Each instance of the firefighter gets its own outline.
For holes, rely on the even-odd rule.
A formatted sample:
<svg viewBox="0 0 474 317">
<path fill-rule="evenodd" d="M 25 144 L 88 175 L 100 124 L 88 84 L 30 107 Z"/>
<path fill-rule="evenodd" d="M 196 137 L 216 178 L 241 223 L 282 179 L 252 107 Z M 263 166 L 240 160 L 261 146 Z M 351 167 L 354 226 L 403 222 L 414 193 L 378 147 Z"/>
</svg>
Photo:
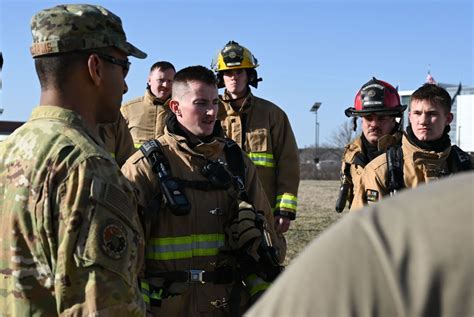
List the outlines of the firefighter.
<svg viewBox="0 0 474 317">
<path fill-rule="evenodd" d="M 287 231 L 291 221 L 296 218 L 297 194 L 300 177 L 298 147 L 288 118 L 284 111 L 271 102 L 253 95 L 249 86 L 256 88 L 262 79 L 258 77 L 256 69 L 258 65 L 257 60 L 248 49 L 231 40 L 218 54 L 213 63 L 213 68 L 217 74 L 219 88 L 225 87 L 224 93 L 220 98 L 219 116 L 225 133 L 242 147 L 257 167 L 257 171 L 275 215 L 275 225 L 278 232 L 282 233 Z"/>
<path fill-rule="evenodd" d="M 249 298 L 253 301 L 265 290 L 280 271 L 280 265 L 285 255 L 285 244 L 279 240 L 273 227 L 274 218 L 253 164 L 236 143 L 223 137 L 223 132 L 216 118 L 218 109 L 218 94 L 215 74 L 201 65 L 181 69 L 175 76 L 172 95 L 169 105 L 175 115 L 168 117 L 165 129 L 165 134 L 158 139 L 147 142 L 127 161 L 122 170 L 136 191 L 144 225 L 147 247 L 142 285 L 143 292 L 151 314 L 158 316 L 209 316 L 240 315 L 246 307 Z"/>
<path fill-rule="evenodd" d="M 351 205 L 354 195 L 359 185 L 362 172 L 365 166 L 377 156 L 385 151 L 387 147 L 393 144 L 399 143 L 401 139 L 401 132 L 399 132 L 400 122 L 403 112 L 406 108 L 406 105 L 401 105 L 399 94 L 393 86 L 386 82 L 373 77 L 372 79 L 363 85 L 356 95 L 354 102 L 354 107 L 350 107 L 345 110 L 346 117 L 354 117 L 354 129 L 355 131 L 357 118 L 360 117 L 362 121 L 362 134 L 346 146 L 342 157 L 341 176 L 341 188 L 339 197 L 336 206 L 336 211 L 341 212 L 345 206 L 347 201 L 352 211 Z"/>
<path fill-rule="evenodd" d="M 455 145 L 452 145 L 448 134 L 450 130 L 450 124 L 453 118 L 451 111 L 451 97 L 445 89 L 434 84 L 427 83 L 415 91 L 411 97 L 409 117 L 409 124 L 402 138 L 401 146 L 392 147 L 383 155 L 379 156 L 366 166 L 362 175 L 360 185 L 354 199 L 354 208 L 359 208 L 366 204 L 379 201 L 382 196 L 393 195 L 401 189 L 414 187 L 437 179 L 444 176 L 466 170 L 470 170 L 472 165 L 470 156 Z"/>
<path fill-rule="evenodd" d="M 138 148 L 147 140 L 160 137 L 164 132 L 165 123 L 167 116 L 171 114 L 168 104 L 171 96 L 171 90 L 172 82 L 176 72 L 174 66 L 170 62 L 164 61 L 158 61 L 151 66 L 147 81 L 147 87 L 144 96 L 136 98 L 127 102 L 122 106 L 121 111 L 131 133 L 135 147 Z"/>
</svg>

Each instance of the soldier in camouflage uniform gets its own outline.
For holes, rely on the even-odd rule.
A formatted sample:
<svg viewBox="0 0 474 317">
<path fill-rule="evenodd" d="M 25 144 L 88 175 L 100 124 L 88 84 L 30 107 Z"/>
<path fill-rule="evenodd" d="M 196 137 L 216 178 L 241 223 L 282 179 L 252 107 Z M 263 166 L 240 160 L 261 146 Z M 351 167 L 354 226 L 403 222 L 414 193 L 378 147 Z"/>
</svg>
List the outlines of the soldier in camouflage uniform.
<svg viewBox="0 0 474 317">
<path fill-rule="evenodd" d="M 3 234 L 0 244 L 0 316 L 97 316 L 101 315 L 128 316 L 144 316 L 145 306 L 137 284 L 137 273 L 143 259 L 143 234 L 137 213 L 132 189 L 94 132 L 97 124 L 117 120 L 123 93 L 126 89 L 125 76 L 129 66 L 127 55 L 143 58 L 147 55 L 127 42 L 120 18 L 102 7 L 89 5 L 61 5 L 40 12 L 32 18 L 31 25 L 33 40 L 31 51 L 41 86 L 40 106 L 33 110 L 31 119 L 0 144 L 0 228 Z"/>
</svg>

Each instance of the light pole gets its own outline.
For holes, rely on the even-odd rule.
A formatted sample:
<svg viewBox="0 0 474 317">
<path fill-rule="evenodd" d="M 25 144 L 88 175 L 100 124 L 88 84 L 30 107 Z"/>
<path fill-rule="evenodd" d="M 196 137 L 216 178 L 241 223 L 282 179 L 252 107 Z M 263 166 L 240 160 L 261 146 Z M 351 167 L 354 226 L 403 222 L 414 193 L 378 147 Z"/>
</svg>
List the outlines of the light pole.
<svg viewBox="0 0 474 317">
<path fill-rule="evenodd" d="M 315 102 L 313 106 L 311 107 L 310 111 L 315 113 L 315 152 L 319 147 L 319 128 L 318 115 L 318 111 L 321 106 L 322 103 L 320 102 Z"/>
</svg>

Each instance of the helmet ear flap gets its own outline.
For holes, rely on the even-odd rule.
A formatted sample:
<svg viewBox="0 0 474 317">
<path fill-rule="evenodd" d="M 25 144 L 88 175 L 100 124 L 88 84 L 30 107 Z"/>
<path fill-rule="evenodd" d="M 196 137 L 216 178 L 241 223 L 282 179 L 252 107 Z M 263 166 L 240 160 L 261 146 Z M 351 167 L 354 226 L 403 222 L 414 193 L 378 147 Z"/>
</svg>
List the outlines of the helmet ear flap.
<svg viewBox="0 0 474 317">
<path fill-rule="evenodd" d="M 255 68 L 248 68 L 246 69 L 248 78 L 248 83 L 249 85 L 255 87 L 253 88 L 258 88 L 258 82 L 262 81 L 263 80 L 262 78 L 258 78 L 258 76 L 257 72 Z"/>
<path fill-rule="evenodd" d="M 224 88 L 225 86 L 223 78 L 223 72 L 217 72 L 216 76 L 217 80 L 217 86 L 220 90 L 220 88 Z"/>
</svg>

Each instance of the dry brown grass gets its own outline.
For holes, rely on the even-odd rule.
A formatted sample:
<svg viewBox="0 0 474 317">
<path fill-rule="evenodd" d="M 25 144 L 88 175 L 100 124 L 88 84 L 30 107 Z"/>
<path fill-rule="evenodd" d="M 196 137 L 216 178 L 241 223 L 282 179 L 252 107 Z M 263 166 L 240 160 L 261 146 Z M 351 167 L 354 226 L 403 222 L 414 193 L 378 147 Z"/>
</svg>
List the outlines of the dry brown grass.
<svg viewBox="0 0 474 317">
<path fill-rule="evenodd" d="M 297 216 L 296 220 L 292 222 L 290 229 L 286 234 L 288 246 L 287 256 L 285 262 L 287 264 L 298 255 L 307 244 L 325 229 L 340 218 L 344 213 L 340 214 L 335 212 L 334 208 L 339 189 L 339 181 L 313 180 L 302 180 L 299 187 Z"/>
</svg>

